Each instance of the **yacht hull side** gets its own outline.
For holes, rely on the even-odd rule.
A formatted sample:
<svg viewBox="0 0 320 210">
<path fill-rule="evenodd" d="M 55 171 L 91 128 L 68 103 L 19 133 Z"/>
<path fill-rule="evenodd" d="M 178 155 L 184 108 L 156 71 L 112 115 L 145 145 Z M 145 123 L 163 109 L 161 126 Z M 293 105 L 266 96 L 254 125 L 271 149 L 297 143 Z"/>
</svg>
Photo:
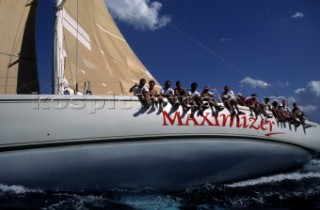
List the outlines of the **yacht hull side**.
<svg viewBox="0 0 320 210">
<path fill-rule="evenodd" d="M 92 190 L 122 188 L 129 189 L 140 189 L 148 187 L 166 191 L 177 190 L 212 183 L 227 183 L 285 171 L 299 167 L 308 161 L 311 157 L 308 152 L 298 147 L 281 143 L 238 139 L 174 139 L 112 142 L 107 142 L 95 144 L 69 145 L 69 146 L 8 151 L 0 153 L 0 182 L 9 185 L 22 185 L 27 187 L 51 190 L 59 189 L 70 190 L 76 190 L 85 189 Z"/>
<path fill-rule="evenodd" d="M 320 151 L 320 130 L 318 124 L 308 122 L 309 127 L 295 127 L 291 124 L 278 122 L 275 118 L 264 119 L 260 116 L 253 117 L 245 106 L 241 108 L 246 114 L 233 117 L 227 109 L 215 113 L 208 109 L 203 113 L 173 109 L 169 104 L 163 109 L 144 109 L 135 97 L 100 96 L 79 96 L 13 95 L 11 96 L 0 96 L 0 116 L 1 120 L 0 133 L 0 183 L 46 189 L 90 189 L 129 188 L 138 189 L 149 187 L 165 190 L 172 190 L 212 183 L 226 183 L 286 171 L 301 166 L 310 159 L 312 154 Z"/>
</svg>

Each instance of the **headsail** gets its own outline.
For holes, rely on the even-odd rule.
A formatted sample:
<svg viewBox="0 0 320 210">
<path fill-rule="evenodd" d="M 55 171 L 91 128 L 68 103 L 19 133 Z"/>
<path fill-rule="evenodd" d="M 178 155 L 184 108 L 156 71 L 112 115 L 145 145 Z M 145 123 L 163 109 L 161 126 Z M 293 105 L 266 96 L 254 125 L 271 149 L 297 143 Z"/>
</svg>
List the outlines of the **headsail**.
<svg viewBox="0 0 320 210">
<path fill-rule="evenodd" d="M 61 53 L 64 57 L 64 68 L 61 74 L 62 80 L 56 84 L 65 87 L 67 82 L 71 89 L 76 89 L 76 84 L 78 84 L 78 91 L 82 92 L 86 83 L 90 81 L 92 94 L 107 95 L 111 94 L 120 95 L 128 95 L 128 91 L 135 81 L 139 81 L 140 78 L 144 78 L 147 80 L 154 79 L 137 57 L 131 49 L 114 22 L 103 0 L 86 1 L 80 0 L 67 0 L 62 10 L 62 17 L 60 20 L 63 27 L 63 52 Z"/>
<path fill-rule="evenodd" d="M 39 88 L 37 75 L 37 71 L 35 47 L 35 20 L 36 16 L 37 0 L 4 0 L 0 2 L 0 18 L 1 22 L 0 27 L 0 94 L 20 94 L 38 92 Z"/>
<path fill-rule="evenodd" d="M 56 19 L 60 22 L 62 28 L 60 61 L 55 63 L 60 66 L 59 74 L 57 74 L 57 66 L 54 67 L 56 75 L 55 82 L 56 89 L 55 94 L 62 94 L 62 88 L 68 84 L 69 88 L 76 90 L 76 84 L 78 84 L 78 91 L 83 92 L 85 84 L 90 84 L 91 92 L 95 95 L 127 95 L 130 87 L 141 78 L 145 78 L 147 80 L 154 79 L 134 53 L 129 46 L 114 22 L 103 0 L 86 1 L 80 0 L 67 0 L 60 12 L 62 17 Z M 0 3 L 0 45 L 0 94 L 15 94 L 39 92 L 39 80 L 37 72 L 36 53 L 35 41 L 37 0 L 2 0 Z M 47 73 L 52 76 L 52 71 Z M 51 62 L 46 65 L 52 65 Z M 46 84 L 50 86 L 54 84 Z"/>
</svg>

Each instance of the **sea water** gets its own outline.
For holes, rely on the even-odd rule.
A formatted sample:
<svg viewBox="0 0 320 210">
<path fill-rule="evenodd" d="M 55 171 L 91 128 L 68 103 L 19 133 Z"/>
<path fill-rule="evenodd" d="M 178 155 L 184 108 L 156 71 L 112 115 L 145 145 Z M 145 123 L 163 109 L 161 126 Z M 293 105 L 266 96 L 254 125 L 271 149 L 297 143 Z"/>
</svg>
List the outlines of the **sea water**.
<svg viewBox="0 0 320 210">
<path fill-rule="evenodd" d="M 160 210 L 178 210 L 197 209 L 201 210 L 210 209 L 224 210 L 245 209 L 275 209 L 279 210 L 296 209 L 306 210 L 313 209 L 320 209 L 320 159 L 313 159 L 302 168 L 294 171 L 257 178 L 234 183 L 214 185 L 208 184 L 196 188 L 186 189 L 176 192 L 160 192 L 154 189 L 127 190 L 121 189 L 107 189 L 103 191 L 47 191 L 40 189 L 29 189 L 23 186 L 10 186 L 0 183 L 0 209 L 40 209 L 44 210 L 67 209 L 125 209 L 132 209 L 141 210 L 145 209 Z"/>
</svg>

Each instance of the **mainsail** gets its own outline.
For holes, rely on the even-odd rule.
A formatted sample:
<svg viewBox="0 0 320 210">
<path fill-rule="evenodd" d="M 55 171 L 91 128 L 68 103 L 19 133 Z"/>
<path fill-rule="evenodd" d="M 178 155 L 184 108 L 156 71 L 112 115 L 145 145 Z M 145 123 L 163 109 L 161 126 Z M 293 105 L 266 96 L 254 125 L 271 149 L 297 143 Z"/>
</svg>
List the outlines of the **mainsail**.
<svg viewBox="0 0 320 210">
<path fill-rule="evenodd" d="M 2 0 L 0 3 L 0 49 L 0 94 L 21 94 L 38 92 L 39 88 L 38 81 L 36 60 L 35 41 L 35 23 L 37 4 L 37 0 Z"/>
<path fill-rule="evenodd" d="M 62 44 L 63 48 L 61 54 L 63 58 L 63 69 L 57 77 L 61 80 L 55 84 L 60 86 L 58 93 L 66 86 L 74 90 L 78 87 L 78 92 L 84 92 L 88 87 L 90 82 L 90 89 L 94 95 L 129 95 L 128 89 L 142 78 L 147 80 L 154 79 L 134 53 L 117 27 L 106 6 L 103 0 L 86 1 L 80 0 L 67 0 L 60 12 L 62 17 L 58 20 L 63 28 L 63 37 Z"/>
<path fill-rule="evenodd" d="M 56 61 L 54 65 L 54 84 L 46 84 L 55 88 L 55 94 L 63 94 L 63 90 L 67 87 L 82 93 L 86 91 L 89 87 L 93 95 L 129 95 L 128 89 L 141 78 L 145 78 L 148 81 L 154 78 L 136 56 L 117 27 L 106 6 L 103 0 L 67 0 L 62 8 L 58 9 L 56 26 L 61 26 L 61 35 L 56 35 L 56 41 L 62 43 L 56 48 L 55 55 Z M 39 80 L 37 70 L 35 41 L 37 0 L 2 0 L 0 3 L 0 81 L 0 94 L 22 94 L 39 93 Z M 54 46 L 54 40 L 52 40 L 52 46 Z M 53 65 L 51 62 L 46 65 Z M 48 75 L 53 75 L 51 71 Z M 58 29 L 56 33 L 60 33 Z"/>
</svg>

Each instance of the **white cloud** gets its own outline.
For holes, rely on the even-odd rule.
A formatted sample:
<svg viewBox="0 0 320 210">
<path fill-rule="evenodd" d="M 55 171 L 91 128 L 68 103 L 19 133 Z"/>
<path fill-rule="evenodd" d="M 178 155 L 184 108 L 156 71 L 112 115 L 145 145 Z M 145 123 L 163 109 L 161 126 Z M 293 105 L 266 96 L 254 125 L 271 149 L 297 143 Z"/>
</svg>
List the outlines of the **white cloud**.
<svg viewBox="0 0 320 210">
<path fill-rule="evenodd" d="M 300 88 L 294 91 L 295 93 L 296 94 L 302 96 L 308 96 L 312 95 L 312 97 L 314 97 L 319 100 L 320 94 L 320 81 L 310 81 L 306 87 L 304 88 Z"/>
<path fill-rule="evenodd" d="M 240 84 L 244 85 L 248 85 L 252 87 L 253 88 L 259 87 L 262 88 L 266 88 L 270 86 L 271 85 L 266 82 L 261 80 L 257 80 L 250 77 L 247 77 L 245 78 L 244 79 L 240 81 Z"/>
<path fill-rule="evenodd" d="M 296 94 L 302 94 L 305 90 L 305 88 L 300 88 L 296 90 L 293 92 Z"/>
<path fill-rule="evenodd" d="M 312 113 L 316 111 L 318 107 L 314 105 L 309 105 L 303 106 L 304 105 L 300 106 L 302 110 L 306 113 Z"/>
<path fill-rule="evenodd" d="M 274 84 L 274 86 L 281 87 L 288 87 L 290 85 L 289 81 L 284 82 L 278 81 Z"/>
<path fill-rule="evenodd" d="M 163 5 L 159 1 L 150 2 L 150 0 L 104 0 L 113 17 L 127 23 L 133 25 L 137 29 L 144 29 L 155 30 L 163 27 L 171 22 L 171 16 L 167 15 L 160 16 L 159 12 Z"/>
<path fill-rule="evenodd" d="M 221 42 L 230 42 L 232 40 L 229 38 L 222 38 L 218 41 Z"/>
<path fill-rule="evenodd" d="M 309 82 L 308 86 L 313 93 L 314 91 L 314 93 L 318 98 L 320 95 L 320 81 L 312 81 L 310 82 Z"/>
<path fill-rule="evenodd" d="M 290 17 L 293 19 L 301 19 L 305 16 L 304 15 L 302 12 L 296 12 L 295 14 Z"/>
<path fill-rule="evenodd" d="M 319 108 L 320 100 L 320 81 L 311 81 L 305 86 L 307 87 L 300 88 L 294 91 L 294 97 L 293 95 L 294 101 L 295 101 L 299 104 L 310 119 L 316 121 L 316 122 L 320 122 L 320 106 Z"/>
</svg>

